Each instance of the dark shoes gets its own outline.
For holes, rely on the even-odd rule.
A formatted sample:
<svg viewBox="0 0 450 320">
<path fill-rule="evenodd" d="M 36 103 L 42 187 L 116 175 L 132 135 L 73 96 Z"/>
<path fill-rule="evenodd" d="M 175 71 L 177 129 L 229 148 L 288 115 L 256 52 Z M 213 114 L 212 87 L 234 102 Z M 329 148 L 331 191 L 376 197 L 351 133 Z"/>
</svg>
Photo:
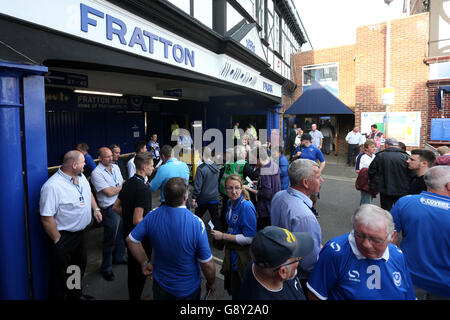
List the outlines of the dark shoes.
<svg viewBox="0 0 450 320">
<path fill-rule="evenodd" d="M 109 281 L 113 281 L 115 278 L 115 276 L 113 272 L 111 271 L 101 271 L 102 277 L 105 279 L 103 280 Z"/>
</svg>

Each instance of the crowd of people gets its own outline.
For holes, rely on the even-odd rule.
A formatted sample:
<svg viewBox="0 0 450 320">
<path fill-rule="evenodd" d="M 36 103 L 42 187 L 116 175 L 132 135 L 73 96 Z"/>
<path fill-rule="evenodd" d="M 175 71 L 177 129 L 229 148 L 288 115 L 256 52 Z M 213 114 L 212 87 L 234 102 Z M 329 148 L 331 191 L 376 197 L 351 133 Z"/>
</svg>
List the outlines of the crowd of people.
<svg viewBox="0 0 450 320">
<path fill-rule="evenodd" d="M 130 300 L 140 300 L 147 276 L 152 279 L 153 299 L 158 300 L 186 299 L 200 300 L 202 276 L 206 279 L 205 291 L 209 297 L 216 291 L 216 270 L 210 246 L 225 252 L 220 272 L 224 277 L 224 288 L 234 300 L 377 299 L 401 300 L 450 298 L 450 184 L 449 149 L 440 148 L 441 157 L 436 158 L 433 152 L 421 149 L 411 150 L 410 154 L 400 148 L 397 139 L 387 138 L 383 147 L 375 125 L 372 139 L 362 140 L 356 126 L 346 137 L 349 147 L 348 165 L 355 159 L 356 189 L 361 191 L 361 202 L 352 217 L 352 230 L 322 245 L 322 231 L 316 206 L 323 180 L 322 175 L 326 162 L 322 151 L 329 142 L 313 123 L 308 134 L 296 128 L 296 137 L 290 138 L 284 150 L 276 143 L 261 146 L 251 126 L 242 136 L 236 123 L 234 132 L 237 145 L 226 150 L 223 165 L 215 163 L 212 151 L 207 146 L 201 150 L 201 161 L 190 186 L 190 168 L 176 157 L 173 146 L 165 145 L 160 148 L 155 133 L 148 143 L 136 143 L 134 157 L 125 165 L 120 158 L 120 146 L 101 147 L 98 152 L 98 165 L 87 170 L 90 157 L 86 143 L 65 154 L 62 167 L 42 186 L 40 204 L 41 220 L 49 238 L 51 248 L 50 299 L 94 299 L 78 289 L 69 290 L 66 286 L 66 270 L 69 265 L 79 265 L 82 276 L 86 266 L 86 247 L 84 236 L 92 218 L 104 228 L 101 274 L 106 281 L 115 281 L 112 264 L 123 263 L 128 265 L 128 291 Z M 152 192 L 160 191 L 161 203 L 152 203 Z M 202 219 L 207 211 L 212 219 L 206 226 Z M 371 203 L 379 193 L 381 208 Z"/>
</svg>

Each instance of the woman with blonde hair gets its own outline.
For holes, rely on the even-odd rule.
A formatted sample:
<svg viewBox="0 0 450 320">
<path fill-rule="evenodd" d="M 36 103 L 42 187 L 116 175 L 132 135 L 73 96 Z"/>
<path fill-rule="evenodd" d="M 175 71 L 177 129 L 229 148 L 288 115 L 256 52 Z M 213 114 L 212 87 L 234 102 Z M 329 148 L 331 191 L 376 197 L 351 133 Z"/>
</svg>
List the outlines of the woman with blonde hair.
<svg viewBox="0 0 450 320">
<path fill-rule="evenodd" d="M 249 248 L 252 241 L 257 232 L 256 210 L 250 199 L 248 191 L 244 189 L 241 177 L 236 174 L 230 174 L 225 181 L 225 188 L 229 199 L 227 203 L 226 219 L 228 226 L 227 232 L 212 230 L 211 233 L 214 239 L 225 243 L 225 253 L 221 272 L 225 277 L 224 286 L 234 301 L 238 298 L 242 280 L 246 267 L 250 260 Z"/>
</svg>

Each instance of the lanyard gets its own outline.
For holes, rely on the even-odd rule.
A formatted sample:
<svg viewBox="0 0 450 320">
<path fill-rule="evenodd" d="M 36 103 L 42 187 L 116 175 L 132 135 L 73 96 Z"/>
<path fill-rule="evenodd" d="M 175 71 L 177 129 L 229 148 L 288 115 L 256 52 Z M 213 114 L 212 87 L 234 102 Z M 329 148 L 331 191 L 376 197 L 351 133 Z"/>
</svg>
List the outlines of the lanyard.
<svg viewBox="0 0 450 320">
<path fill-rule="evenodd" d="M 231 219 L 231 214 L 233 210 L 234 205 L 236 205 L 235 209 L 236 208 L 239 207 L 244 200 L 245 200 L 242 195 L 240 196 L 242 197 L 239 202 L 239 203 L 236 204 L 236 203 L 232 205 L 230 200 L 230 205 L 229 210 L 227 214 L 227 218 L 230 219 Z"/>
<path fill-rule="evenodd" d="M 141 177 L 135 174 L 133 177 L 141 181 L 145 184 L 145 179 L 144 179 Z"/>
<path fill-rule="evenodd" d="M 75 184 L 75 181 L 73 177 L 71 177 L 70 180 L 71 182 L 75 187 L 80 195 L 79 201 L 84 201 L 83 193 L 83 189 L 80 183 L 78 184 L 80 185 Z M 60 175 L 64 177 L 65 176 L 61 173 L 59 173 Z"/>
<path fill-rule="evenodd" d="M 118 186 L 118 182 L 114 171 L 112 167 L 111 168 L 111 172 L 105 168 L 104 170 L 112 177 L 113 177 L 115 184 L 116 188 Z"/>
</svg>

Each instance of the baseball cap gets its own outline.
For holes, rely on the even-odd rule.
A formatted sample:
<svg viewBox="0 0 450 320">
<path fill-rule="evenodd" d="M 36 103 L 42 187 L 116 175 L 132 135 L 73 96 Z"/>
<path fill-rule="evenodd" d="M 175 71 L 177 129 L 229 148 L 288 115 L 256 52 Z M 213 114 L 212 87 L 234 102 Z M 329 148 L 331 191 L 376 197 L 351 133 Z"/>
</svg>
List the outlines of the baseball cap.
<svg viewBox="0 0 450 320">
<path fill-rule="evenodd" d="M 394 138 L 388 138 L 385 140 L 385 144 L 393 146 L 398 146 L 398 140 Z"/>
<path fill-rule="evenodd" d="M 308 133 L 304 133 L 301 137 L 301 141 L 306 140 L 312 141 L 312 136 Z"/>
<path fill-rule="evenodd" d="M 305 256 L 312 252 L 314 245 L 313 239 L 310 233 L 302 232 L 291 232 L 282 228 L 274 226 L 268 226 L 259 231 L 253 240 L 250 249 L 251 255 L 254 263 L 259 266 L 265 268 L 273 268 L 281 265 L 291 258 Z"/>
</svg>

